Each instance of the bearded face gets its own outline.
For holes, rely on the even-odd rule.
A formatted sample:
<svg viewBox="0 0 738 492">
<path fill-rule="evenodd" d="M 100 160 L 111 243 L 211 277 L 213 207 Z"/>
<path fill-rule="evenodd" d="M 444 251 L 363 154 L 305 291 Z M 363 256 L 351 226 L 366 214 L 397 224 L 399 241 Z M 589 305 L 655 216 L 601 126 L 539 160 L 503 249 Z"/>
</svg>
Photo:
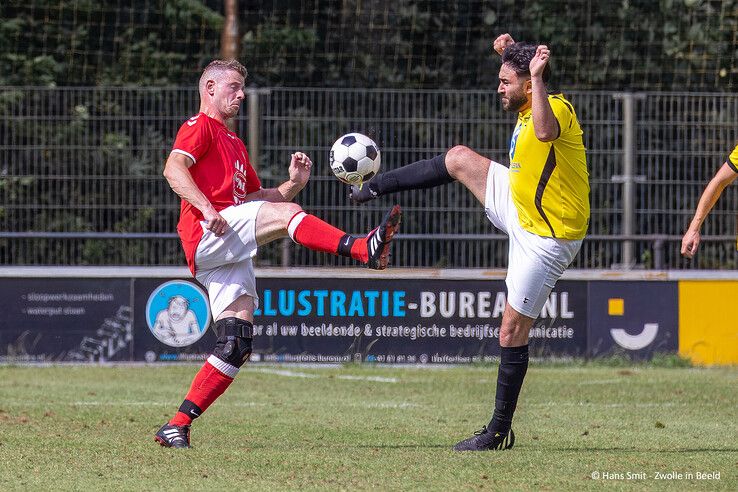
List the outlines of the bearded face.
<svg viewBox="0 0 738 492">
<path fill-rule="evenodd" d="M 511 68 L 504 63 L 500 69 L 499 76 L 500 83 L 497 91 L 501 98 L 503 109 L 510 112 L 518 112 L 529 108 L 531 96 L 529 92 L 529 85 L 530 79 L 524 76 L 520 76 Z"/>
</svg>

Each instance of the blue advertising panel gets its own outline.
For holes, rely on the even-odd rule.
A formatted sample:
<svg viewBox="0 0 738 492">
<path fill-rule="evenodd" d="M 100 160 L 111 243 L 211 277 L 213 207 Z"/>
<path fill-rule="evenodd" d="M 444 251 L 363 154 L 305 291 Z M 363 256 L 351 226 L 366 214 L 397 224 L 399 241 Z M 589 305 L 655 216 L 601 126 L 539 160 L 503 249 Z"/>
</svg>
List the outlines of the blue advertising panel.
<svg viewBox="0 0 738 492">
<path fill-rule="evenodd" d="M 64 361 L 83 362 L 126 361 L 131 359 L 133 338 L 131 322 L 132 314 L 130 304 L 130 279 L 36 278 L 2 278 L 0 282 L 4 305 L 0 317 L 0 362 L 41 362 Z"/>
<path fill-rule="evenodd" d="M 503 280 L 416 278 L 293 278 L 267 277 L 257 279 L 261 303 L 255 314 L 255 337 L 252 361 L 330 363 L 354 361 L 389 363 L 466 363 L 491 360 L 499 354 L 499 332 L 506 301 L 506 288 Z M 208 299 L 202 287 L 192 279 L 152 278 L 5 278 L 0 283 L 6 306 L 0 313 L 0 362 L 71 361 L 202 361 L 216 345 Z M 657 352 L 676 352 L 678 347 L 678 282 L 660 281 L 569 281 L 559 281 L 530 332 L 531 356 L 600 356 L 620 353 L 647 359 Z"/>
<path fill-rule="evenodd" d="M 280 362 L 335 362 L 358 361 L 396 363 L 465 363 L 490 360 L 499 354 L 499 331 L 506 301 L 504 281 L 409 279 L 398 281 L 383 279 L 288 279 L 266 278 L 258 281 L 261 299 L 260 306 L 255 315 L 255 335 L 253 360 Z M 579 282 L 561 282 L 551 296 L 531 333 L 531 352 L 535 355 L 584 355 L 586 348 L 586 284 Z"/>
<path fill-rule="evenodd" d="M 588 309 L 589 315 L 588 352 L 591 357 L 614 354 L 625 354 L 638 359 L 647 359 L 657 352 L 676 352 L 678 348 L 678 283 L 661 281 L 628 281 L 614 282 L 595 281 L 589 282 Z"/>
</svg>

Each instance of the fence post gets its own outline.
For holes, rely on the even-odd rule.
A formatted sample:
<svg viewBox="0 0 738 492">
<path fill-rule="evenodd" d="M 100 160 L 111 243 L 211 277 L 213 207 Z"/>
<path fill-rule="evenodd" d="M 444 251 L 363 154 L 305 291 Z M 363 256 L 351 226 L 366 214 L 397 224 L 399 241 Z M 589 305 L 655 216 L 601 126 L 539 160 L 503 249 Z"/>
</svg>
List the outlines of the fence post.
<svg viewBox="0 0 738 492">
<path fill-rule="evenodd" d="M 289 237 L 282 240 L 281 249 L 281 267 L 289 267 L 291 263 L 290 259 L 291 255 L 292 241 Z"/>
<path fill-rule="evenodd" d="M 664 269 L 664 251 L 665 241 L 662 239 L 656 239 L 653 244 L 653 251 L 654 249 L 653 258 L 653 265 L 654 269 L 659 270 Z"/>
<path fill-rule="evenodd" d="M 613 98 L 622 100 L 623 106 L 623 175 L 612 175 L 612 181 L 623 183 L 622 235 L 629 237 L 635 235 L 635 183 L 645 181 L 644 176 L 635 176 L 636 156 L 636 125 L 635 100 L 644 98 L 643 94 L 628 93 L 613 94 Z M 636 263 L 634 248 L 634 243 L 632 239 L 624 239 L 621 244 L 621 267 L 628 270 L 633 268 Z"/>
<path fill-rule="evenodd" d="M 261 123 L 259 103 L 259 95 L 261 91 L 255 88 L 247 88 L 248 114 L 248 137 L 247 146 L 252 167 L 257 171 L 260 164 L 260 129 Z"/>
</svg>

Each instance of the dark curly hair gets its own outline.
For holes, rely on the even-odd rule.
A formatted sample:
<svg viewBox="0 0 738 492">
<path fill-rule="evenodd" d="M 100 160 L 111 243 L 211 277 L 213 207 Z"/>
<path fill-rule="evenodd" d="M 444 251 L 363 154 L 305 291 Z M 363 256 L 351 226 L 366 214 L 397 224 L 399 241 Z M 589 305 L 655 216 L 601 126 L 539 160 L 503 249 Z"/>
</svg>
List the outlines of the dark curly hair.
<svg viewBox="0 0 738 492">
<path fill-rule="evenodd" d="M 525 76 L 530 77 L 530 72 L 529 65 L 536 53 L 537 45 L 523 42 L 517 42 L 508 46 L 502 53 L 502 63 L 507 65 L 519 76 Z M 550 78 L 551 72 L 549 63 L 544 68 L 542 76 L 544 83 L 547 83 Z"/>
</svg>

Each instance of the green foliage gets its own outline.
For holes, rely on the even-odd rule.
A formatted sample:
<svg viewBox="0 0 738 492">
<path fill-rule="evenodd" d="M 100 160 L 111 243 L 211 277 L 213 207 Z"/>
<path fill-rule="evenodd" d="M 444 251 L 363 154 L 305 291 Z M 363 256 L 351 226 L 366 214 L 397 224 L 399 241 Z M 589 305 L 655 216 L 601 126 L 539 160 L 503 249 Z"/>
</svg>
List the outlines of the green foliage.
<svg viewBox="0 0 738 492">
<path fill-rule="evenodd" d="M 242 60 L 246 62 L 254 84 L 272 86 L 470 88 L 495 86 L 499 60 L 490 50 L 495 35 L 509 31 L 516 39 L 549 44 L 553 53 L 552 63 L 559 82 L 568 87 L 607 89 L 736 90 L 738 76 L 734 43 L 738 29 L 738 1 L 665 0 L 655 1 L 615 0 L 534 0 L 521 3 L 508 0 L 443 1 L 439 0 L 317 0 L 268 4 L 254 0 L 244 0 L 239 4 L 242 39 Z M 175 0 L 133 0 L 125 5 L 109 6 L 105 2 L 50 0 L 9 0 L 0 4 L 0 84 L 63 85 L 127 84 L 176 85 L 193 83 L 203 65 L 218 55 L 220 34 L 224 22 L 222 1 Z"/>
<path fill-rule="evenodd" d="M 196 0 L 136 0 L 114 7 L 105 2 L 48 0 L 10 0 L 0 4 L 0 85 L 35 85 L 39 86 L 117 84 L 177 85 L 190 82 L 202 63 L 216 54 L 223 17 L 219 12 Z"/>
</svg>

